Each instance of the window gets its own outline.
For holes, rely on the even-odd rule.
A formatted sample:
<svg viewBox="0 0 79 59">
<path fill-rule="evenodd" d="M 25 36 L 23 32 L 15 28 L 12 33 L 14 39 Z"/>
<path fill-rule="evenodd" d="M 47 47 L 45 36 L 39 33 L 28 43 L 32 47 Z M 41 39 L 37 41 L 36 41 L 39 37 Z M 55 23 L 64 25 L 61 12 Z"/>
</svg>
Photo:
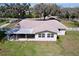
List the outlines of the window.
<svg viewBox="0 0 79 59">
<path fill-rule="evenodd" d="M 45 34 L 42 34 L 42 37 L 45 37 Z"/>
<path fill-rule="evenodd" d="M 45 35 L 46 34 L 42 33 L 37 36 L 41 38 L 45 37 Z"/>
<path fill-rule="evenodd" d="M 47 34 L 48 39 L 49 38 L 53 37 L 53 34 Z"/>
<path fill-rule="evenodd" d="M 50 37 L 50 34 L 47 34 L 47 37 Z"/>
<path fill-rule="evenodd" d="M 51 34 L 51 37 L 55 36 L 53 35 L 55 34 Z"/>
<path fill-rule="evenodd" d="M 39 37 L 41 37 L 41 34 L 39 34 Z"/>
</svg>

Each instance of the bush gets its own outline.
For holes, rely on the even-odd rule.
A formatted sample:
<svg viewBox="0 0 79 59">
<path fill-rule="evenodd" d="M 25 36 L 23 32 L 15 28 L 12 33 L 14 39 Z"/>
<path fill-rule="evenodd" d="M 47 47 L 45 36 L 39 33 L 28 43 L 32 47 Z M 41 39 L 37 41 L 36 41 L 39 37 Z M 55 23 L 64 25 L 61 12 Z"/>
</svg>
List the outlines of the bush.
<svg viewBox="0 0 79 59">
<path fill-rule="evenodd" d="M 78 28 L 79 26 L 79 22 L 75 21 L 74 22 L 74 26 L 75 24 Z"/>
<path fill-rule="evenodd" d="M 10 21 L 5 19 L 0 19 L 0 23 L 6 22 L 7 23 Z"/>
<path fill-rule="evenodd" d="M 0 22 L 5 22 L 7 20 L 3 19 L 0 19 Z"/>
<path fill-rule="evenodd" d="M 25 18 L 33 18 L 35 17 L 31 14 L 29 14 L 25 16 L 27 17 Z"/>
<path fill-rule="evenodd" d="M 59 39 L 59 36 L 57 36 L 57 39 Z"/>
<path fill-rule="evenodd" d="M 35 18 L 39 18 L 41 16 L 37 15 L 36 14 Z"/>
<path fill-rule="evenodd" d="M 3 41 L 4 37 L 6 36 L 5 31 L 0 31 L 0 41 Z"/>
</svg>

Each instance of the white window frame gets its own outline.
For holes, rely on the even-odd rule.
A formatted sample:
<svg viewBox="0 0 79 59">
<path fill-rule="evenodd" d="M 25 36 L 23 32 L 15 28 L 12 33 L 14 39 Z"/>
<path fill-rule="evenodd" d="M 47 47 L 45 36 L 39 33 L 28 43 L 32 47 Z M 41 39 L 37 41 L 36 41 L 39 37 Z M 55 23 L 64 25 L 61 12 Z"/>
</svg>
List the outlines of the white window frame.
<svg viewBox="0 0 79 59">
<path fill-rule="evenodd" d="M 53 38 L 55 36 L 53 35 L 55 34 L 49 33 L 47 34 L 47 38 Z"/>
<path fill-rule="evenodd" d="M 45 38 L 45 33 L 42 33 L 38 34 L 38 37 L 41 38 Z"/>
</svg>

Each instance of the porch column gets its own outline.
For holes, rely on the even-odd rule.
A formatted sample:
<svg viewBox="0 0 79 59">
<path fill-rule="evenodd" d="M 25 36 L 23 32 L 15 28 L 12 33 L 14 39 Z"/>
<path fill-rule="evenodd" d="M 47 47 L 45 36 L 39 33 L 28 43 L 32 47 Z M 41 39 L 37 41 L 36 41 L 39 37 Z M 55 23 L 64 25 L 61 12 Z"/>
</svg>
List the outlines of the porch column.
<svg viewBox="0 0 79 59">
<path fill-rule="evenodd" d="M 25 38 L 27 38 L 27 35 L 25 33 Z"/>
<path fill-rule="evenodd" d="M 9 41 L 9 35 L 7 33 L 7 38 Z"/>
<path fill-rule="evenodd" d="M 17 34 L 15 35 L 16 37 L 16 41 L 17 39 Z"/>
<path fill-rule="evenodd" d="M 45 33 L 45 38 L 48 38 L 47 35 L 49 33 Z"/>
</svg>

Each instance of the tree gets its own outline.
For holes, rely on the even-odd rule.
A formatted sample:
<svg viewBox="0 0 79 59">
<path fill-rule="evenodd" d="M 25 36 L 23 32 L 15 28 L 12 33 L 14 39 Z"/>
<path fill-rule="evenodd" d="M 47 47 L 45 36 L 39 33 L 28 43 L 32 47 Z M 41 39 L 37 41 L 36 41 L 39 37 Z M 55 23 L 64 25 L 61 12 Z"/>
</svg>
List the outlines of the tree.
<svg viewBox="0 0 79 59">
<path fill-rule="evenodd" d="M 27 9 L 29 12 L 29 16 L 31 14 L 30 11 L 31 4 L 29 2 L 27 5 Z"/>
<path fill-rule="evenodd" d="M 50 10 L 50 15 L 54 16 L 52 15 L 57 16 L 60 14 L 60 7 L 58 5 L 54 4 L 48 4 L 49 12 Z"/>
<path fill-rule="evenodd" d="M 34 7 L 34 11 L 40 16 L 38 17 L 42 17 L 43 15 L 45 21 L 45 17 L 49 14 L 48 12 L 48 8 L 46 4 L 40 3 L 42 4 L 36 4 Z"/>
<path fill-rule="evenodd" d="M 45 17 L 49 15 L 56 15 L 56 12 L 58 15 L 57 11 L 58 13 L 59 7 L 55 4 L 46 4 L 42 3 L 40 4 L 36 4 L 34 7 L 34 11 L 37 12 L 35 13 L 39 15 L 39 17 L 42 17 L 43 15 L 44 19 L 45 21 Z"/>
<path fill-rule="evenodd" d="M 30 8 L 31 10 L 31 4 L 29 3 L 3 3 L 5 4 L 0 4 L 1 5 L 0 8 L 0 17 L 4 17 L 17 18 L 24 18 L 28 15 L 26 15 L 26 11 L 29 11 L 29 14 L 31 14 L 30 10 L 31 12 Z"/>
</svg>

